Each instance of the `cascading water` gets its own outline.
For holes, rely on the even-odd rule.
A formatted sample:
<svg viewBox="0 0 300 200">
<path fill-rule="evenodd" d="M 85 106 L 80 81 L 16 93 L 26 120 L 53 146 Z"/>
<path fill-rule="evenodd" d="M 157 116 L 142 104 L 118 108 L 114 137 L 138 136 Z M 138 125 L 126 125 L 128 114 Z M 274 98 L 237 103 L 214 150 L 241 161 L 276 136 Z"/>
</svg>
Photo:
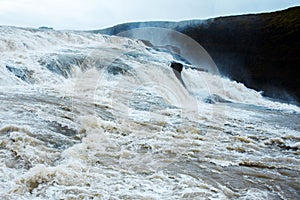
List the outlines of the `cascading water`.
<svg viewBox="0 0 300 200">
<path fill-rule="evenodd" d="M 184 85 L 176 77 L 170 65 L 174 60 L 173 54 L 156 50 L 146 46 L 140 41 L 126 38 L 106 36 L 98 34 L 79 32 L 29 29 L 1 26 L 0 31 L 0 111 L 0 199 L 296 199 L 300 198 L 299 189 L 299 122 L 300 108 L 296 106 L 273 102 L 262 97 L 259 92 L 247 88 L 243 85 L 217 75 L 191 68 L 184 68 L 181 74 Z"/>
</svg>

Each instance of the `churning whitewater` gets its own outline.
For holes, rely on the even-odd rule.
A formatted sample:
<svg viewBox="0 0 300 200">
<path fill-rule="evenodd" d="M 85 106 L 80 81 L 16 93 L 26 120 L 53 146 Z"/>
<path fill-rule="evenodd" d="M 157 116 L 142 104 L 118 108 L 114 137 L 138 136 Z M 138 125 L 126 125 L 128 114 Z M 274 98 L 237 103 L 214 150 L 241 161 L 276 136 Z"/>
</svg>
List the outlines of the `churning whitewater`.
<svg viewBox="0 0 300 200">
<path fill-rule="evenodd" d="M 183 83 L 178 79 L 170 65 L 176 59 L 172 53 L 155 49 L 145 45 L 142 41 L 126 38 L 83 32 L 45 30 L 0 26 L 0 195 L 0 199 L 252 199 L 300 199 L 300 107 L 271 101 L 262 97 L 259 92 L 247 88 L 242 84 L 195 68 L 184 68 L 181 74 Z"/>
</svg>

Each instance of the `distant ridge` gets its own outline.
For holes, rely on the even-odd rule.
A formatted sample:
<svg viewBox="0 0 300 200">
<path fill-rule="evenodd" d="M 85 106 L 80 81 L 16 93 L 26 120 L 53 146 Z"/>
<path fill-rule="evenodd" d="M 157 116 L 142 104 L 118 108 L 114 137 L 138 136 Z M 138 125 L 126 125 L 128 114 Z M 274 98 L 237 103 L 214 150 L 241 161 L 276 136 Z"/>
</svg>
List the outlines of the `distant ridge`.
<svg viewBox="0 0 300 200">
<path fill-rule="evenodd" d="M 300 5 L 286 10 L 269 13 L 243 15 L 235 16 L 221 17 L 205 20 L 192 20 L 177 22 L 154 21 L 152 22 L 136 22 L 117 25 L 113 27 L 101 30 L 95 30 L 90 32 L 115 35 L 121 32 L 142 27 L 159 27 L 171 29 L 184 33 L 199 42 L 210 54 L 217 65 L 221 73 L 237 81 L 242 82 L 248 87 L 264 91 L 264 95 L 289 101 L 300 101 L 300 80 L 298 70 L 300 63 Z"/>
</svg>

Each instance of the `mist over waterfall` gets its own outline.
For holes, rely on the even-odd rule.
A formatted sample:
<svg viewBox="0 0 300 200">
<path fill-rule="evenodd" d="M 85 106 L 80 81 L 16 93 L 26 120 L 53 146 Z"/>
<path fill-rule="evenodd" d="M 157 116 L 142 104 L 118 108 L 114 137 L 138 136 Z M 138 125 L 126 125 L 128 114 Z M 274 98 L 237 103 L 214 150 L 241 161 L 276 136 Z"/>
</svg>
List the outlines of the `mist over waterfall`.
<svg viewBox="0 0 300 200">
<path fill-rule="evenodd" d="M 263 97 L 260 92 L 246 87 L 242 84 L 221 76 L 214 70 L 217 66 L 204 50 L 199 47 L 202 53 L 198 62 L 193 55 L 179 47 L 185 60 L 179 60 L 173 50 L 157 48 L 160 44 L 145 45 L 145 41 L 118 36 L 110 36 L 88 32 L 23 28 L 0 26 L 0 191 L 0 199 L 255 199 L 299 199 L 300 144 L 299 129 L 300 107 L 272 101 Z M 171 65 L 179 62 L 183 66 L 179 76 Z"/>
</svg>

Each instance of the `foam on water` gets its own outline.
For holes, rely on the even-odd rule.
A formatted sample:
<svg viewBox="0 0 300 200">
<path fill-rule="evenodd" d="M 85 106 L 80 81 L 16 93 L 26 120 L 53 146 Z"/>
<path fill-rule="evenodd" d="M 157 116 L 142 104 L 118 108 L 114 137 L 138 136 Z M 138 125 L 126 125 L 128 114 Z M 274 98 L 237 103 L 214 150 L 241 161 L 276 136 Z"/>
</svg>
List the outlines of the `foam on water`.
<svg viewBox="0 0 300 200">
<path fill-rule="evenodd" d="M 99 34 L 63 31 L 27 29 L 1 26 L 0 31 L 0 111 L 0 198 L 5 199 L 178 199 L 296 199 L 300 197 L 299 192 L 299 116 L 300 110 L 297 106 L 273 102 L 262 97 L 259 92 L 247 88 L 242 84 L 211 74 L 190 69 L 183 69 L 182 76 L 185 86 L 178 80 L 169 65 L 173 58 L 171 54 L 156 51 L 145 46 L 141 42 L 124 38 L 103 36 Z"/>
</svg>

